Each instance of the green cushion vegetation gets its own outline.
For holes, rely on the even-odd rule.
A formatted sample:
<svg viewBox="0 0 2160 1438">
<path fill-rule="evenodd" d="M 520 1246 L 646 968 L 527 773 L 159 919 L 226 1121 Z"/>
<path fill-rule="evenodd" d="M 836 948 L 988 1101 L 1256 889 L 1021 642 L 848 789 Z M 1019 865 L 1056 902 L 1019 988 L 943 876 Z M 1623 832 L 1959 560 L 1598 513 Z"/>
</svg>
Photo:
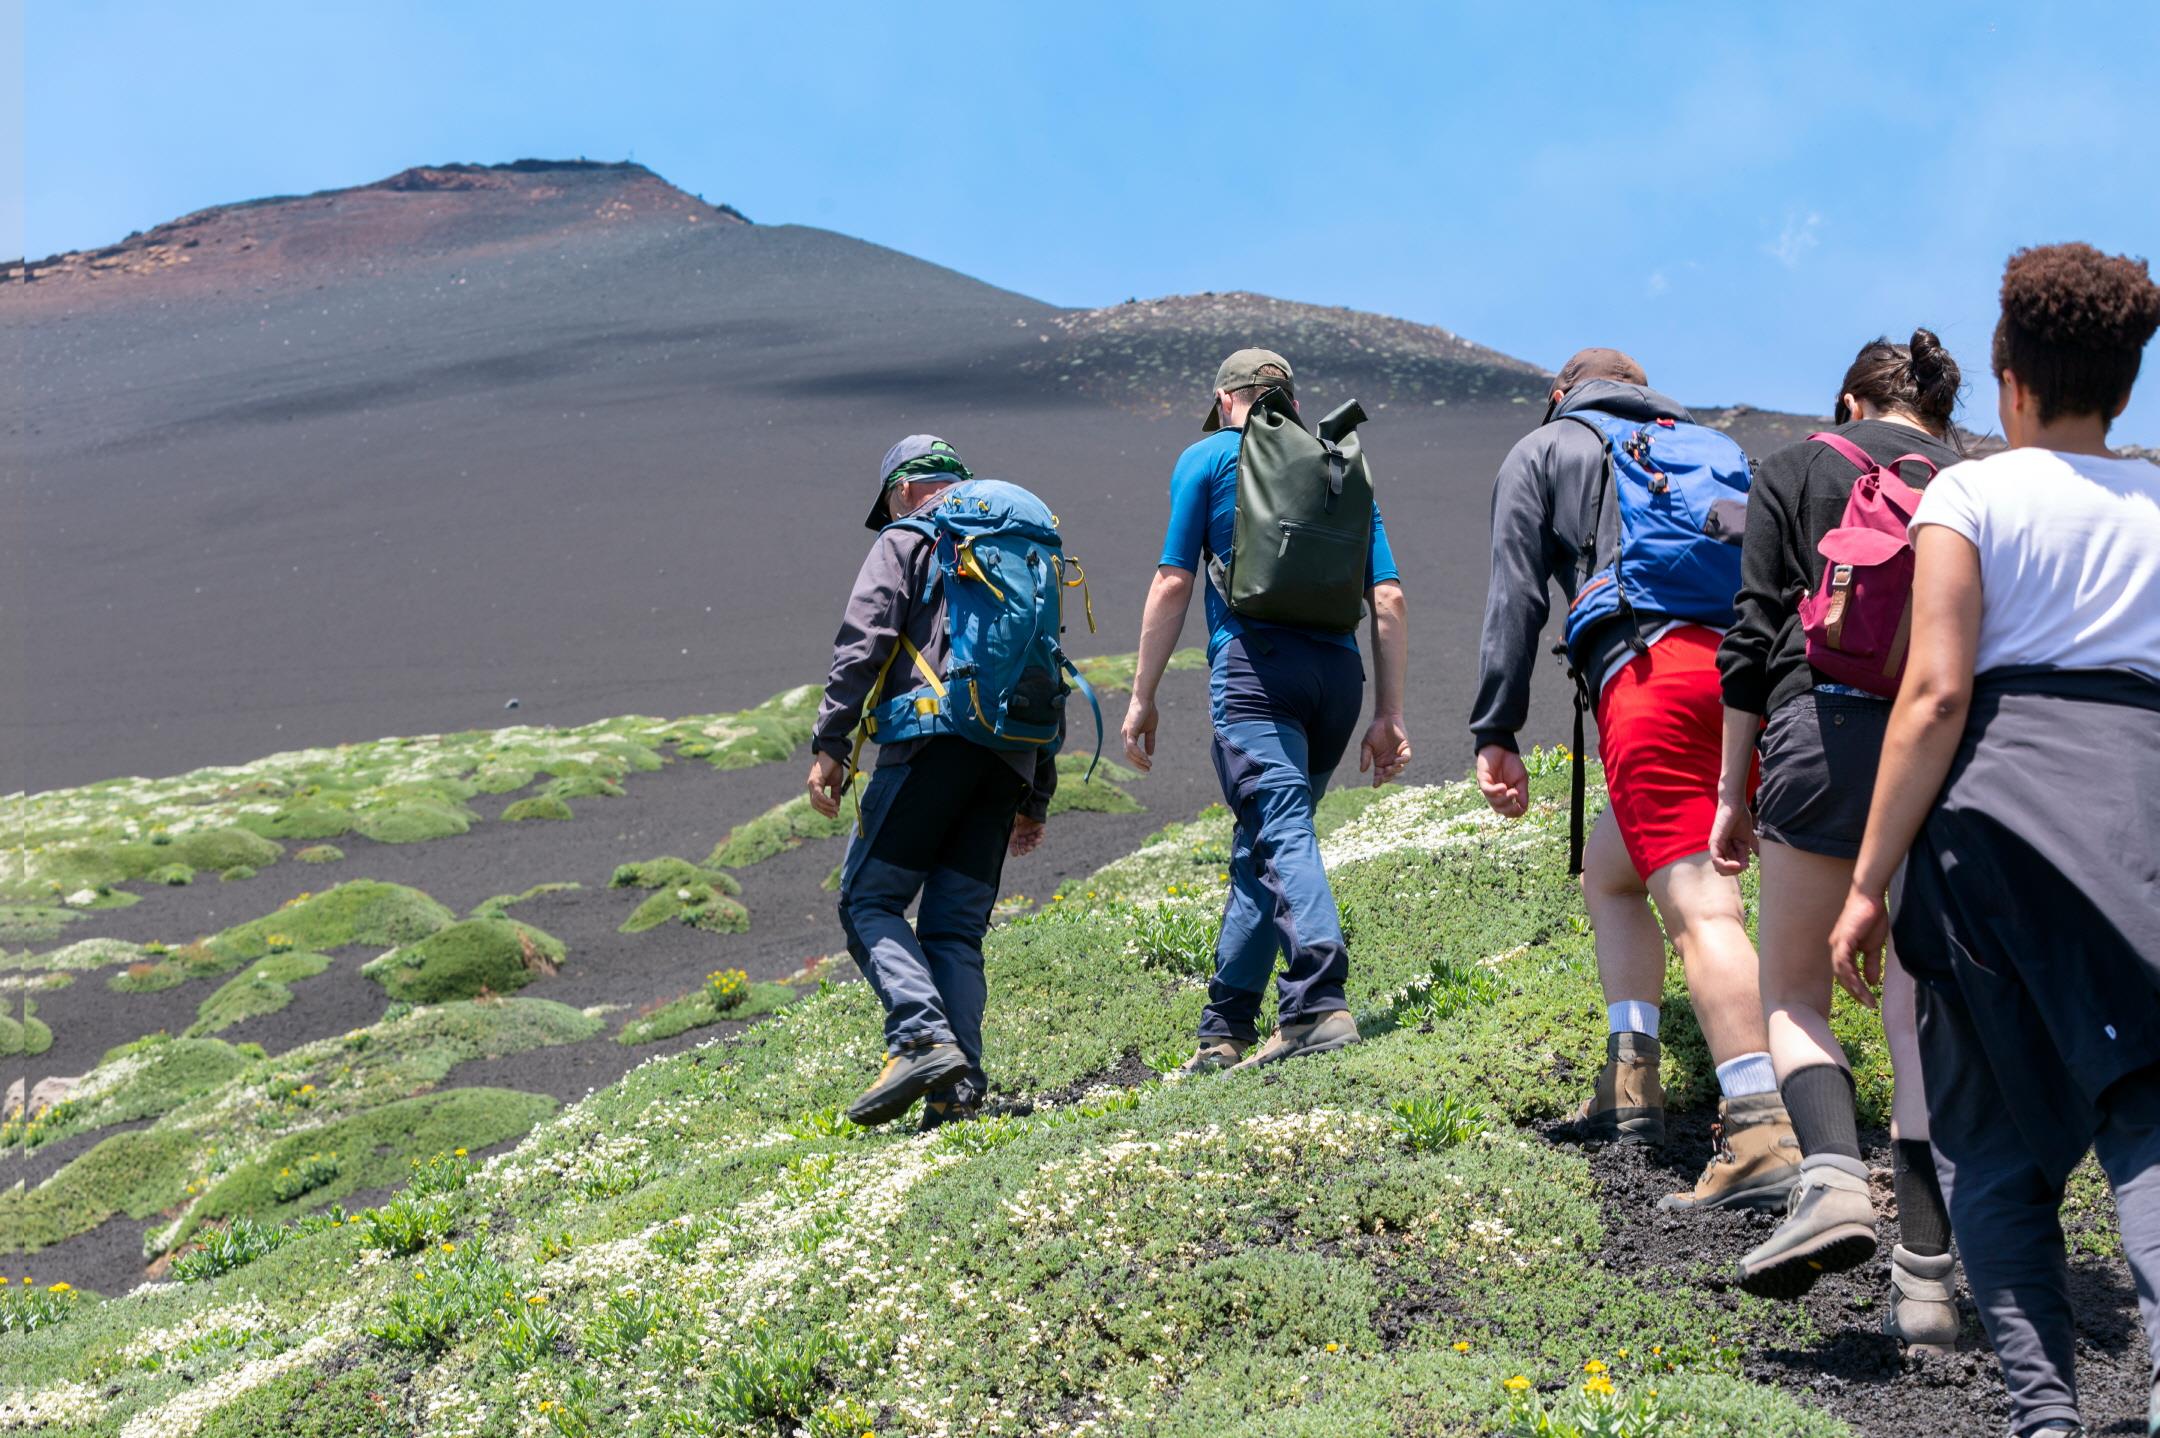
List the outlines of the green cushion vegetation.
<svg viewBox="0 0 2160 1438">
<path fill-rule="evenodd" d="M 365 965 L 360 972 L 376 980 L 393 999 L 430 1004 L 476 997 L 483 993 L 506 994 L 525 985 L 544 972 L 552 972 L 564 959 L 563 944 L 534 927 L 503 918 L 476 918 L 453 923 L 428 936 L 394 950 Z"/>
<path fill-rule="evenodd" d="M 573 816 L 572 807 L 561 798 L 549 793 L 515 801 L 505 807 L 500 817 L 505 821 L 516 822 L 532 820 L 570 820 Z"/>
<path fill-rule="evenodd" d="M 854 821 L 851 807 L 844 804 L 838 816 L 828 819 L 813 811 L 806 795 L 799 795 L 734 828 L 708 856 L 706 866 L 742 870 L 807 842 L 834 838 L 849 831 Z"/>
</svg>

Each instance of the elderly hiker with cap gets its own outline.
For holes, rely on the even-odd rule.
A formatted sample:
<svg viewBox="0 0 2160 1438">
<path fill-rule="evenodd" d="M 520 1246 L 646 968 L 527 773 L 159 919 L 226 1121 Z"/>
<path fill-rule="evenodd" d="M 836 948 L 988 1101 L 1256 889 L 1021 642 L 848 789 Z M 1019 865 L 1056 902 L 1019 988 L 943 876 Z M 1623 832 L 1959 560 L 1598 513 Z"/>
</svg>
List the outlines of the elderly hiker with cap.
<svg viewBox="0 0 2160 1438">
<path fill-rule="evenodd" d="M 1057 778 L 1054 755 L 1063 727 L 1062 653 L 1056 641 L 1063 567 L 1053 518 L 1039 500 L 1016 486 L 974 479 L 950 443 L 916 434 L 892 446 L 880 468 L 880 490 L 866 523 L 877 535 L 848 600 L 815 728 L 808 786 L 812 807 L 830 819 L 855 776 L 863 737 L 880 745 L 842 871 L 839 912 L 851 954 L 884 1007 L 887 1062 L 875 1083 L 848 1110 L 852 1120 L 869 1125 L 898 1117 L 925 1096 L 924 1128 L 971 1116 L 986 1097 L 981 1032 L 986 993 L 982 947 L 1007 853 L 1024 856 L 1038 845 Z M 955 652 L 997 634 L 1000 653 Z M 913 930 L 905 914 L 919 894 L 922 903 Z M 956 659 L 969 677 L 954 681 Z"/>
<path fill-rule="evenodd" d="M 1798 1176 L 1800 1153 L 1776 1086 L 1738 880 L 1715 871 L 1707 845 L 1721 773 L 1722 704 L 1716 654 L 1738 584 L 1748 473 L 1746 457 L 1723 435 L 1694 424 L 1685 408 L 1649 388 L 1641 367 L 1619 351 L 1589 348 L 1571 358 L 1554 381 L 1545 423 L 1516 444 L 1496 477 L 1492 516 L 1492 571 L 1480 647 L 1480 680 L 1472 719 L 1478 784 L 1493 809 L 1510 818 L 1527 812 L 1530 781 L 1515 738 L 1527 715 L 1531 671 L 1548 612 L 1547 581 L 1557 578 L 1569 603 L 1565 649 L 1580 686 L 1578 704 L 1594 704 L 1610 802 L 1578 859 L 1608 1016 L 1607 1060 L 1576 1121 L 1585 1138 L 1661 1143 L 1665 1129 L 1658 1034 L 1667 937 L 1680 954 L 1694 1011 L 1716 1066 L 1721 1095 L 1713 1156 L 1692 1190 L 1660 1201 L 1668 1208 L 1782 1207 Z"/>
<path fill-rule="evenodd" d="M 1374 715 L 1361 745 L 1360 768 L 1379 784 L 1393 778 L 1412 757 L 1401 714 L 1407 657 L 1407 606 L 1353 428 L 1362 414 L 1352 402 L 1309 433 L 1297 413 L 1290 363 L 1267 349 L 1244 349 L 1232 354 L 1219 369 L 1202 439 L 1186 449 L 1173 470 L 1169 532 L 1145 606 L 1136 675 L 1123 733 L 1127 755 L 1138 768 L 1151 769 L 1158 725 L 1156 689 L 1177 641 L 1204 555 L 1207 561 L 1212 754 L 1224 795 L 1235 815 L 1229 892 L 1196 1054 L 1181 1069 L 1185 1074 L 1256 1065 L 1342 1048 L 1359 1037 L 1343 993 L 1349 957 L 1313 826 L 1315 807 L 1353 735 L 1365 688 L 1355 629 L 1369 604 L 1377 675 Z M 1260 1011 L 1278 951 L 1288 960 L 1278 985 L 1277 1030 L 1256 1052 Z"/>
</svg>

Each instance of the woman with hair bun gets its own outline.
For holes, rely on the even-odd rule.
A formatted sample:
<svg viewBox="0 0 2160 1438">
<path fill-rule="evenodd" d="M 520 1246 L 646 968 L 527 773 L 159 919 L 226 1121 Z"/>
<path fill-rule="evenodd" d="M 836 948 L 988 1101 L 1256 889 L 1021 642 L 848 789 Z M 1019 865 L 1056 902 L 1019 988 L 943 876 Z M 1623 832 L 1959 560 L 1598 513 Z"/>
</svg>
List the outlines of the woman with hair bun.
<svg viewBox="0 0 2160 1438">
<path fill-rule="evenodd" d="M 1888 727 L 1868 825 L 1828 956 L 1842 985 L 1869 1004 L 1891 930 L 1884 894 L 1904 865 L 1894 929 L 1899 958 L 1918 983 L 1919 1042 L 1937 1170 L 1976 1305 L 2001 1365 L 2018 1438 L 2082 1434 L 2073 1370 L 2076 1341 L 2059 1209 L 2069 1173 L 2091 1148 L 2108 1177 L 2151 1348 L 2160 1353 L 2160 833 L 2160 466 L 2111 454 L 2106 431 L 2127 405 L 2145 347 L 2160 324 L 2160 293 L 2145 263 L 2073 243 L 2017 252 L 2006 266 L 1992 360 L 2007 451 L 1943 471 L 1914 514 L 1911 655 Z M 2147 1429 L 2160 1432 L 2160 1401 L 2152 1402 Z"/>
<path fill-rule="evenodd" d="M 1834 427 L 1776 451 L 1758 466 L 1748 503 L 1737 618 L 1717 653 L 1725 706 L 1724 761 L 1709 850 L 1720 872 L 1738 875 L 1757 854 L 1762 865 L 1758 922 L 1761 995 L 1775 1075 L 1801 1151 L 1801 1177 L 1782 1225 L 1740 1262 L 1741 1287 L 1765 1297 L 1798 1298 L 1824 1273 L 1857 1267 L 1876 1255 L 1875 1217 L 1859 1143 L 1850 1063 L 1829 1025 L 1833 981 L 1825 944 L 1850 887 L 1890 708 L 1886 684 L 1870 693 L 1812 665 L 1800 602 L 1826 579 L 1825 536 L 1843 525 L 1857 482 L 1883 468 L 1917 489 L 1956 459 L 1950 424 L 1962 381 L 1958 366 L 1931 331 L 1921 328 L 1904 345 L 1877 338 L 1860 349 L 1839 387 Z M 1893 1248 L 1885 1329 L 1910 1346 L 1946 1350 L 1956 1336 L 1948 1226 L 1929 1153 L 1909 984 L 1893 967 L 1886 1020 L 1896 1077 L 1892 1132 L 1902 1241 Z M 1751 814 L 1747 787 L 1759 752 L 1761 779 Z"/>
</svg>

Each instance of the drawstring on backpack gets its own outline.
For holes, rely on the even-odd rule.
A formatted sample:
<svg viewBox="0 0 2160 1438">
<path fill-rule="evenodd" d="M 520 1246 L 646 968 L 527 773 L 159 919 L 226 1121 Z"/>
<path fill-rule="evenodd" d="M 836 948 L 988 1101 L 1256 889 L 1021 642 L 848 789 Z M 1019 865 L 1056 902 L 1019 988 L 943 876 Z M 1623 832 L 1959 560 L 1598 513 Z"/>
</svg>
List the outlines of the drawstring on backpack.
<svg viewBox="0 0 2160 1438">
<path fill-rule="evenodd" d="M 1096 620 L 1093 614 L 1091 594 L 1088 588 L 1086 572 L 1076 556 L 1064 555 L 1058 561 L 1061 582 L 1064 588 L 1079 587 L 1083 589 L 1083 605 L 1090 634 L 1097 632 Z M 1078 578 L 1066 579 L 1062 576 L 1067 565 L 1077 574 Z"/>
</svg>

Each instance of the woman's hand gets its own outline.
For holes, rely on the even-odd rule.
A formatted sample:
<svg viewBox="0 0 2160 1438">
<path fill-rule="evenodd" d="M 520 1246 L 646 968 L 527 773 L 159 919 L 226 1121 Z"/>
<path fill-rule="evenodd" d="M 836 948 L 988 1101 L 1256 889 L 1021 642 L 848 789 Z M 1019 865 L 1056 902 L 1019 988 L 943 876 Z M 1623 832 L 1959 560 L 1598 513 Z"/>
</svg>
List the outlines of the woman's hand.
<svg viewBox="0 0 2160 1438">
<path fill-rule="evenodd" d="M 1863 1006 L 1872 1010 L 1878 1007 L 1875 989 L 1882 979 L 1884 949 L 1889 938 L 1890 921 L 1885 898 L 1856 890 L 1850 893 L 1830 937 L 1830 954 L 1833 970 L 1839 983 Z"/>
<path fill-rule="evenodd" d="M 1721 798 L 1717 807 L 1709 839 L 1709 850 L 1715 872 L 1727 876 L 1736 876 L 1745 872 L 1752 858 L 1758 851 L 1758 837 L 1752 818 L 1745 805 Z"/>
</svg>

